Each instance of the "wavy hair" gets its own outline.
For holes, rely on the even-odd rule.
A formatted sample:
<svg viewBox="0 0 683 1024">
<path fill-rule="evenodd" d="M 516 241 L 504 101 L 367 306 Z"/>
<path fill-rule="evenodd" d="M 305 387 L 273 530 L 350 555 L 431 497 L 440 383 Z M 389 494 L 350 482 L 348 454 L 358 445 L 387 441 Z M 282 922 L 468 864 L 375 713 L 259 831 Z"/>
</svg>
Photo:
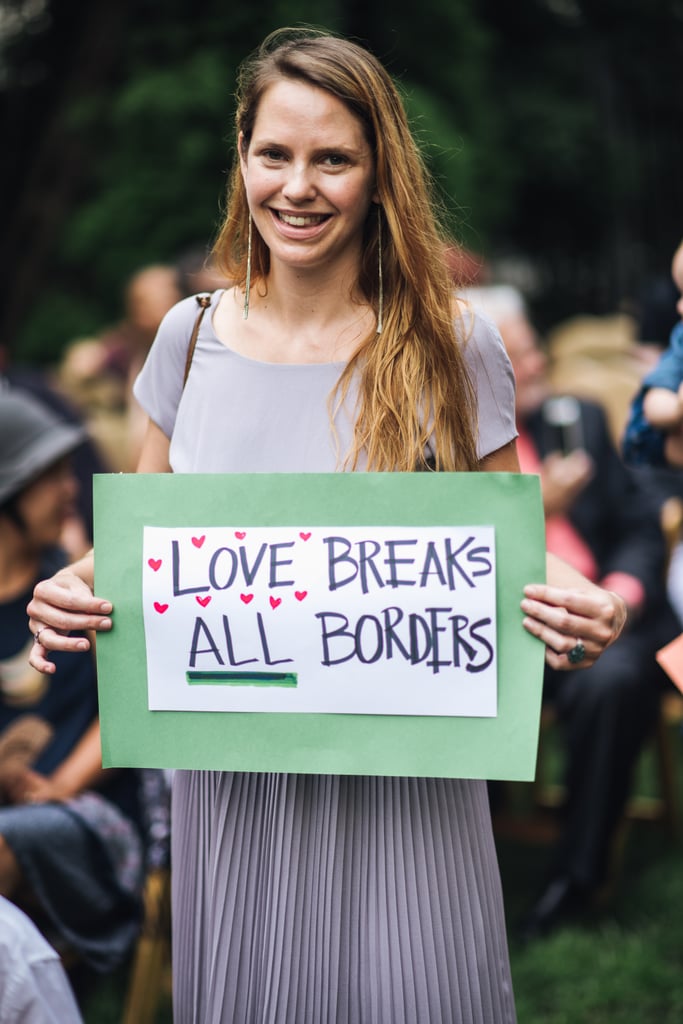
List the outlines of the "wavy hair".
<svg viewBox="0 0 683 1024">
<path fill-rule="evenodd" d="M 355 469 L 362 453 L 372 471 L 408 471 L 431 468 L 448 471 L 477 469 L 476 400 L 463 355 L 466 331 L 445 258 L 446 239 L 439 227 L 428 174 L 412 134 L 398 89 L 384 67 L 369 51 L 350 41 L 317 29 L 281 29 L 269 35 L 238 71 L 235 128 L 248 148 L 261 98 L 268 87 L 282 78 L 301 81 L 332 93 L 358 118 L 373 154 L 382 227 L 383 325 L 380 335 L 373 328 L 345 367 L 331 400 L 331 414 L 346 399 L 352 379 L 357 380 L 358 394 L 352 450 L 345 455 L 345 466 Z M 215 259 L 230 278 L 243 288 L 246 280 L 246 243 L 250 214 L 239 164 L 236 160 L 229 180 L 227 210 L 214 247 Z M 358 285 L 367 302 L 378 313 L 378 218 L 374 204 L 366 221 Z M 269 251 L 257 231 L 252 239 L 252 281 L 264 280 L 269 270 Z"/>
</svg>

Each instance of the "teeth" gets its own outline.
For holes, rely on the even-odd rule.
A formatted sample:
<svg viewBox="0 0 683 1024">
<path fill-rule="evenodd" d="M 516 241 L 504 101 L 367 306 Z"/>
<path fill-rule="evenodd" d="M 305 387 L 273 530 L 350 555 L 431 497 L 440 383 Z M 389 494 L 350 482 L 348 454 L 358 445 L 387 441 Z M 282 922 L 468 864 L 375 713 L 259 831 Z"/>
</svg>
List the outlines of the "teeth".
<svg viewBox="0 0 683 1024">
<path fill-rule="evenodd" d="M 299 215 L 295 216 L 279 212 L 278 216 L 280 220 L 289 225 L 299 227 L 310 226 L 319 224 L 323 219 L 323 215 L 307 215 L 309 216 Z"/>
</svg>

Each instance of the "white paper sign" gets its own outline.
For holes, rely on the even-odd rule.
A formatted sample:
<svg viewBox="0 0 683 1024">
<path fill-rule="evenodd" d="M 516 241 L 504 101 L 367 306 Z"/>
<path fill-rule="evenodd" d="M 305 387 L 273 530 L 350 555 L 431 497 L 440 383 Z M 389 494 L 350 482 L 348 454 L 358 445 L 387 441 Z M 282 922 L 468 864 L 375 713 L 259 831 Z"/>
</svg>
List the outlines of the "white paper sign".
<svg viewBox="0 0 683 1024">
<path fill-rule="evenodd" d="M 143 600 L 150 710 L 299 712 L 494 717 L 497 709 L 495 528 L 481 525 L 469 527 L 262 527 L 180 528 L 145 527 L 143 543 Z"/>
</svg>

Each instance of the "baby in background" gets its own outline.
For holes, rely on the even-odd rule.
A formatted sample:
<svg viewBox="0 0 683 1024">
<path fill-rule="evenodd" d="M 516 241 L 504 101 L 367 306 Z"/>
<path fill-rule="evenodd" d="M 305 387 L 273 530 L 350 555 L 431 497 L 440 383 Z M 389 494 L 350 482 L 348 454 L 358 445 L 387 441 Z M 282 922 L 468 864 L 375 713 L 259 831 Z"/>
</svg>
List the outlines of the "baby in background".
<svg viewBox="0 0 683 1024">
<path fill-rule="evenodd" d="M 663 353 L 654 369 L 644 378 L 642 386 L 642 413 L 648 424 L 664 434 L 663 451 L 665 462 L 673 466 L 683 466 L 683 240 L 673 256 L 671 273 L 680 294 L 676 307 L 681 319 L 672 330 L 668 347 Z"/>
</svg>

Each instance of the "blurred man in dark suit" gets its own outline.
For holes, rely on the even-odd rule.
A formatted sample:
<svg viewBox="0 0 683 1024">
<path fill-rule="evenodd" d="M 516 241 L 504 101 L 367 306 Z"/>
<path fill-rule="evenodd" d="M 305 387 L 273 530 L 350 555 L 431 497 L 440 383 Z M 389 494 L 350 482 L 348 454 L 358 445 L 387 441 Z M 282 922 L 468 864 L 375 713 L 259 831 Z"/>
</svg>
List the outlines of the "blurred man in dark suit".
<svg viewBox="0 0 683 1024">
<path fill-rule="evenodd" d="M 550 393 L 546 357 L 519 295 L 510 289 L 483 289 L 471 295 L 475 305 L 497 323 L 515 372 L 519 456 L 522 472 L 539 473 L 546 517 L 547 547 L 605 588 L 619 593 L 627 603 L 630 618 L 621 637 L 588 672 L 558 673 L 546 667 L 543 698 L 555 704 L 567 747 L 566 796 L 562 831 L 543 890 L 522 924 L 522 937 L 533 939 L 589 906 L 606 877 L 612 841 L 630 792 L 633 769 L 642 746 L 654 724 L 661 690 L 667 683 L 655 660 L 655 652 L 681 631 L 667 600 L 664 583 L 666 551 L 657 504 L 623 463 L 610 438 L 606 417 L 599 405 Z"/>
</svg>

